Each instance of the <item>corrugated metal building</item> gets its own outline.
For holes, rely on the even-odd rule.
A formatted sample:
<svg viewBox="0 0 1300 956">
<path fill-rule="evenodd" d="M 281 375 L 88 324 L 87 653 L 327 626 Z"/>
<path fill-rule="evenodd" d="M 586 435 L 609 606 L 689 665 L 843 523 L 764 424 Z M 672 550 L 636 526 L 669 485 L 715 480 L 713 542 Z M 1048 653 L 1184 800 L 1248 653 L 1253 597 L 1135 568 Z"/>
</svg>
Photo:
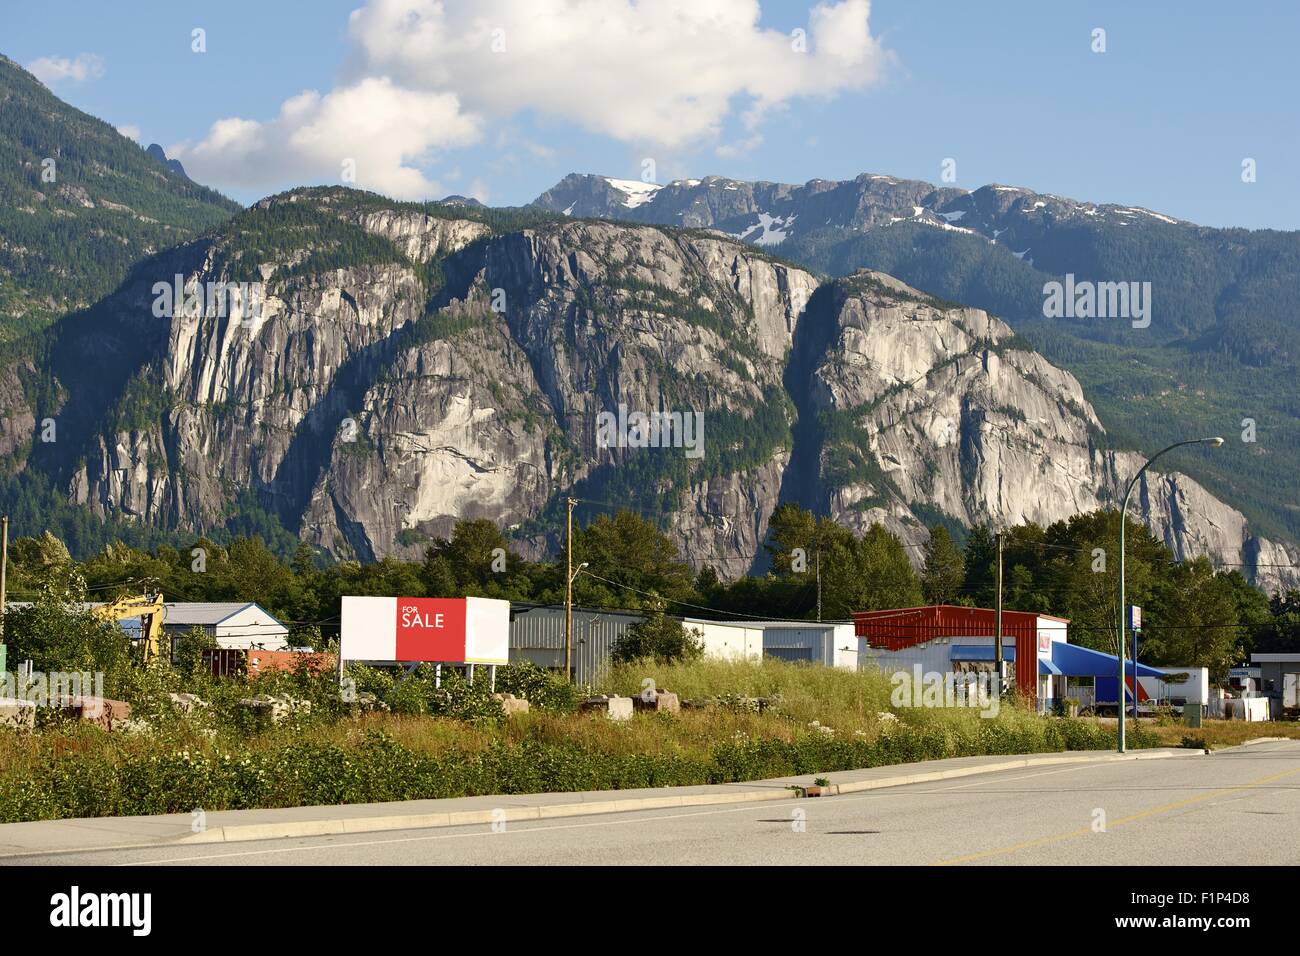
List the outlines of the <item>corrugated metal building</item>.
<svg viewBox="0 0 1300 956">
<path fill-rule="evenodd" d="M 592 682 L 599 671 L 610 660 L 614 645 L 628 628 L 642 619 L 638 613 L 574 606 L 573 613 L 572 669 L 575 682 L 583 684 Z M 565 655 L 565 610 L 563 606 L 514 605 L 510 628 L 510 660 L 527 660 L 541 667 L 563 671 Z"/>
<path fill-rule="evenodd" d="M 1260 671 L 1257 685 L 1262 693 L 1272 696 L 1280 696 L 1284 689 L 1286 674 L 1300 674 L 1300 653 L 1275 653 L 1254 653 L 1251 657 L 1251 664 Z"/>
<path fill-rule="evenodd" d="M 697 632 L 704 649 L 705 656 L 730 660 L 761 659 L 763 655 L 763 630 L 761 625 L 751 625 L 746 622 L 720 621 L 698 618 L 684 618 L 683 623 L 686 628 Z"/>
<path fill-rule="evenodd" d="M 905 670 L 920 664 L 924 671 L 966 670 L 973 663 L 993 661 L 997 613 L 991 609 L 944 605 L 854 613 L 856 631 L 870 646 L 863 659 L 872 661 L 884 671 Z M 1012 668 L 1018 690 L 1041 701 L 1054 696 L 1053 677 L 1061 672 L 1051 663 L 1054 642 L 1067 642 L 1067 619 L 1027 612 L 1003 610 L 1004 659 Z"/>
<path fill-rule="evenodd" d="M 174 638 L 188 633 L 193 628 L 198 628 L 215 639 L 217 648 L 283 650 L 288 648 L 288 627 L 254 602 L 167 602 L 164 630 Z"/>
<path fill-rule="evenodd" d="M 776 621 L 715 621 L 697 618 L 685 618 L 684 624 L 701 632 L 706 656 L 727 659 L 759 659 L 766 657 L 787 661 L 815 663 L 847 669 L 858 669 L 859 653 L 866 643 L 856 636 L 852 622 Z"/>
<path fill-rule="evenodd" d="M 866 642 L 855 635 L 854 623 L 848 622 L 812 622 L 804 623 L 782 622 L 766 622 L 760 625 L 763 629 L 763 656 L 782 660 L 811 662 L 844 669 L 857 670 L 860 663 L 860 653 Z"/>
<path fill-rule="evenodd" d="M 727 659 L 759 659 L 769 657 L 790 661 L 803 661 L 856 670 L 865 641 L 855 635 L 852 622 L 730 621 L 684 618 L 684 627 L 700 632 L 706 656 Z M 517 603 L 513 608 L 510 635 L 510 660 L 527 660 L 547 669 L 564 670 L 565 614 L 563 605 L 537 606 Z M 576 683 L 590 683 L 611 658 L 614 645 L 630 626 L 643 618 L 637 612 L 575 607 L 573 614 L 573 640 L 572 663 Z"/>
</svg>

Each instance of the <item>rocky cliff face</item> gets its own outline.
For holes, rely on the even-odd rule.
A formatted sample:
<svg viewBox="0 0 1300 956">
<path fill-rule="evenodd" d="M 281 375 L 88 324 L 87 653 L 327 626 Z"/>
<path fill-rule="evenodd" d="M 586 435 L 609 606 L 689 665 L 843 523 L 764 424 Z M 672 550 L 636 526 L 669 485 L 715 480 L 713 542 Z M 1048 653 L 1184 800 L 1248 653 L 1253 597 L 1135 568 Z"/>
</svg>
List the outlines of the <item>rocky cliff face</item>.
<svg viewBox="0 0 1300 956">
<path fill-rule="evenodd" d="M 842 523 L 861 528 L 880 521 L 909 543 L 921 544 L 927 533 L 916 512 L 936 509 L 969 525 L 1047 524 L 1074 514 L 1119 505 L 1128 481 L 1145 460 L 1137 454 L 1100 449 L 1102 429 L 1077 380 L 1026 347 L 1007 325 L 983 312 L 939 302 L 883 274 L 864 272 L 837 282 L 825 348 L 818 354 L 804 401 L 826 422 L 818 449 L 818 495 L 823 506 Z M 1179 558 L 1207 555 L 1219 565 L 1241 566 L 1266 588 L 1295 580 L 1292 572 L 1267 565 L 1296 565 L 1297 550 L 1253 536 L 1243 516 L 1184 475 L 1150 473 L 1135 491 L 1130 513 L 1145 520 Z"/>
<path fill-rule="evenodd" d="M 307 540 L 345 557 L 415 556 L 462 517 L 484 517 L 509 528 L 532 554 L 552 547 L 563 496 L 664 515 L 685 556 L 730 577 L 748 571 L 760 552 L 771 510 L 782 500 L 799 500 L 858 527 L 880 520 L 914 544 L 925 539 L 921 516 L 940 511 L 968 523 L 1048 522 L 1114 502 L 1119 481 L 1137 468 L 1132 456 L 1099 450 L 1101 428 L 1077 381 L 1019 343 L 1006 325 L 978 310 L 938 302 L 879 273 L 865 273 L 830 283 L 715 233 L 568 219 L 545 220 L 508 231 L 492 228 L 472 211 L 401 206 L 339 190 L 308 190 L 265 201 L 218 235 L 150 261 L 90 319 L 69 326 L 52 350 L 44 391 L 21 387 L 12 368 L 0 380 L 12 445 L 50 412 L 59 419 L 60 442 L 30 457 L 89 509 L 173 527 L 208 529 L 253 500 Z M 1152 476 L 1137 506 L 1180 555 L 1207 554 L 1273 581 L 1263 564 L 1296 562 L 1291 550 L 1253 537 L 1241 516 L 1180 475 Z M 227 314 L 151 317 L 152 284 L 178 273 L 201 282 L 261 280 L 266 293 L 261 311 L 232 302 Z M 94 356 L 101 356 L 100 393 L 80 382 Z"/>
</svg>

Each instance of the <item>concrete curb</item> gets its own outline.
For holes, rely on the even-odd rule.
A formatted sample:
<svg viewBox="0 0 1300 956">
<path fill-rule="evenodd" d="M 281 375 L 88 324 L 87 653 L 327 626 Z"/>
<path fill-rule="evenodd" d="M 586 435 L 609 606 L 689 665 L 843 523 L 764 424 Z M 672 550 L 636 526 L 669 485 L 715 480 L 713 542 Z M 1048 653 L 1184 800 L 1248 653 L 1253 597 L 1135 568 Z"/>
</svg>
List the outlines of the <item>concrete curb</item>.
<svg viewBox="0 0 1300 956">
<path fill-rule="evenodd" d="M 728 794 L 667 795 L 660 797 L 615 799 L 534 807 L 501 808 L 457 812 L 223 826 L 171 841 L 183 845 L 255 841 L 269 839 L 337 835 L 410 829 L 423 829 L 569 817 L 702 806 L 751 803 L 806 798 L 808 787 L 790 786 L 781 789 L 751 790 Z M 922 772 L 821 787 L 822 796 L 832 796 L 1005 771 L 1034 766 L 1082 763 L 1102 763 L 1203 755 L 1201 750 L 1165 750 L 1101 756 L 1090 754 L 1014 758 L 994 764 Z M 754 781 L 755 786 L 766 781 Z"/>
<path fill-rule="evenodd" d="M 1136 751 L 1122 755 L 1110 754 L 1104 756 L 1082 755 L 1013 758 L 1005 762 L 974 767 L 916 773 L 907 776 L 855 782 L 846 784 L 834 784 L 821 788 L 823 795 L 838 795 L 926 782 L 930 782 L 1031 767 L 1081 763 L 1104 763 L 1204 755 L 1203 751 L 1196 749 L 1172 749 L 1152 751 Z"/>
<path fill-rule="evenodd" d="M 1260 737 L 1247 740 L 1233 747 L 1246 747 L 1264 743 L 1277 742 L 1284 742 L 1297 739 L 1299 738 L 1281 737 Z M 1234 749 L 1232 747 L 1223 749 Z"/>
<path fill-rule="evenodd" d="M 626 812 L 797 799 L 802 795 L 792 789 L 748 791 L 731 794 L 707 794 L 621 799 L 532 807 L 510 807 L 442 813 L 383 816 L 227 826 L 217 827 L 169 842 L 180 845 L 243 842 L 270 839 L 338 835 L 414 829 L 426 829 L 560 818 Z"/>
<path fill-rule="evenodd" d="M 1168 748 L 1119 754 L 1093 751 L 1064 754 L 1021 755 L 985 764 L 890 774 L 825 786 L 818 795 L 811 781 L 821 774 L 731 784 L 738 789 L 728 792 L 692 793 L 667 793 L 652 796 L 620 797 L 583 801 L 436 812 L 303 819 L 214 826 L 201 833 L 170 834 L 118 843 L 54 848 L 0 850 L 0 860 L 19 860 L 24 857 L 63 855 L 78 853 L 356 834 L 415 829 L 432 829 L 503 822 L 540 820 L 666 809 L 747 804 L 849 794 L 1032 767 L 1203 756 L 1201 750 Z M 502 801 L 519 801 L 547 794 L 501 796 Z M 44 821 L 73 827 L 93 822 L 87 821 Z M 845 772 L 889 771 L 889 766 Z M 337 811 L 344 807 L 320 807 L 321 811 Z M 94 818 L 95 823 L 117 818 Z M 285 808 L 300 812 L 307 808 Z M 136 820 L 165 818 L 125 818 Z"/>
</svg>

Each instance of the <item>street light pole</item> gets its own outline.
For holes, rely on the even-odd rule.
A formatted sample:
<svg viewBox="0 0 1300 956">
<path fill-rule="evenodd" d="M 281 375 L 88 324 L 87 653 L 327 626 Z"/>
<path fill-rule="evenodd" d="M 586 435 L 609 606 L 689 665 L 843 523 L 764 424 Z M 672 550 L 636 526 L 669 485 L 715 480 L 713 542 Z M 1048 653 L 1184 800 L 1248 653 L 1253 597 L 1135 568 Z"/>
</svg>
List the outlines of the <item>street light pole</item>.
<svg viewBox="0 0 1300 956">
<path fill-rule="evenodd" d="M 1126 753 L 1125 697 L 1125 645 L 1126 619 L 1125 596 L 1125 530 L 1127 510 L 1132 493 L 1138 482 L 1149 466 L 1166 453 L 1178 447 L 1197 444 L 1207 444 L 1217 448 L 1225 442 L 1222 437 L 1211 437 L 1177 442 L 1163 449 L 1147 460 L 1130 481 L 1127 487 L 1120 513 L 1119 544 L 1119 597 L 1117 642 L 1118 658 L 1118 753 Z M 1134 669 L 1135 720 L 1137 712 L 1137 663 L 1135 658 Z"/>
<path fill-rule="evenodd" d="M 566 501 L 567 510 L 566 529 L 566 581 L 565 604 L 565 677 L 567 682 L 572 680 L 571 660 L 572 654 L 572 583 L 575 575 L 572 565 L 572 527 L 573 511 L 577 501 L 569 497 Z"/>
</svg>

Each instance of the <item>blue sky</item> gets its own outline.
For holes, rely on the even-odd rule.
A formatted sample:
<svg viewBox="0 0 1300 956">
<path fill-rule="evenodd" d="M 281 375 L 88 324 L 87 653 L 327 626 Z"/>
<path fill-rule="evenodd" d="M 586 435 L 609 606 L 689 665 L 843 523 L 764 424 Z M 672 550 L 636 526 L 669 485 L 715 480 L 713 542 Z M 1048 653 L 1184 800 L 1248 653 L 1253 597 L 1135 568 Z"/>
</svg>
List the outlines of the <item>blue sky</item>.
<svg viewBox="0 0 1300 956">
<path fill-rule="evenodd" d="M 548 54 L 549 30 L 511 26 L 501 57 L 428 56 L 421 47 L 394 51 L 406 37 L 376 16 L 360 42 L 348 15 L 367 0 L 177 2 L 173 0 L 45 0 L 40 4 L 7 4 L 0 16 L 0 51 L 22 64 L 88 55 L 86 77 L 51 80 L 54 91 L 79 108 L 180 151 L 191 174 L 244 202 L 293 185 L 341 180 L 338 158 L 357 154 L 358 185 L 414 196 L 425 190 L 478 194 L 494 205 L 526 203 L 571 170 L 639 179 L 644 158 L 654 158 L 658 181 L 711 174 L 801 183 L 874 172 L 938 182 L 943 159 L 955 158 L 958 187 L 1000 182 L 1082 199 L 1140 205 L 1209 225 L 1300 229 L 1300 195 L 1292 175 L 1300 160 L 1295 37 L 1300 34 L 1300 5 L 1279 1 L 1229 6 L 1210 2 L 1091 3 L 877 0 L 869 6 L 869 43 L 823 56 L 833 40 L 852 47 L 847 20 L 832 21 L 802 74 L 787 76 L 773 37 L 810 26 L 810 3 L 766 1 L 755 28 L 720 34 L 727 42 L 676 43 L 661 73 L 567 14 L 556 31 L 575 30 Z M 322 95 L 296 102 L 307 120 L 274 124 L 283 104 L 306 90 Z M 506 23 L 511 0 L 471 5 Z M 447 23 L 446 44 L 483 25 Z M 206 30 L 207 52 L 191 52 L 193 28 Z M 1257 182 L 1241 182 L 1244 158 L 1257 161 Z M 627 16 L 631 0 L 610 0 L 611 17 Z M 1105 29 L 1106 52 L 1092 52 L 1092 30 Z M 234 117 L 243 120 L 214 137 L 213 122 Z M 770 101 L 754 111 L 754 85 L 763 86 Z M 651 5 L 644 0 L 633 27 L 645 28 Z M 742 13 L 748 0 L 708 0 Z M 394 8 L 432 0 L 368 0 Z M 752 62 L 769 56 L 782 67 L 765 70 Z M 604 59 L 598 79 L 581 66 Z M 304 125 L 316 136 L 307 147 L 301 142 Z"/>
</svg>

